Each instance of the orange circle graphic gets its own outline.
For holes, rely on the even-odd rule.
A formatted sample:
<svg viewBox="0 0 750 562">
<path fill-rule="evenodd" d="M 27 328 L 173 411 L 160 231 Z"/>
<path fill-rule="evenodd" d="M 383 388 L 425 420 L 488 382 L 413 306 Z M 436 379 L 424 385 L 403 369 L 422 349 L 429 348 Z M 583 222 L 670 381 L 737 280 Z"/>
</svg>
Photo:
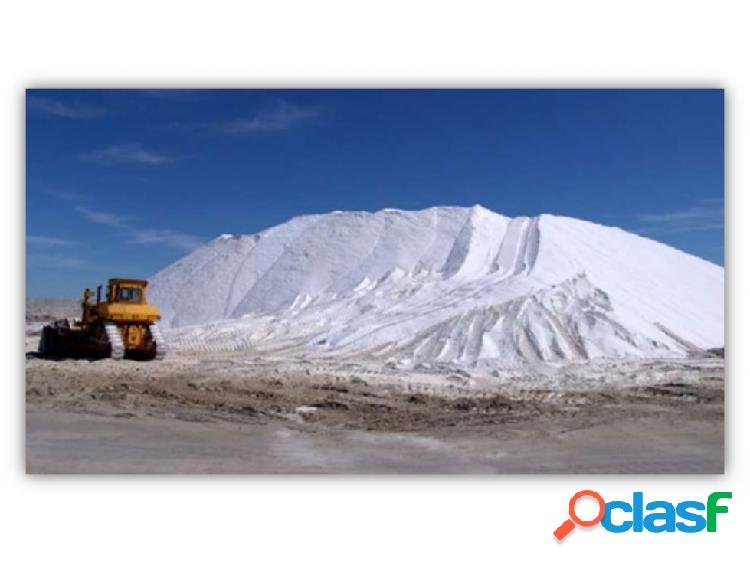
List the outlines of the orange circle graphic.
<svg viewBox="0 0 750 562">
<path fill-rule="evenodd" d="M 581 527 L 592 527 L 599 523 L 605 515 L 606 505 L 601 495 L 593 490 L 583 490 L 576 493 L 571 499 L 569 503 L 569 513 L 571 520 Z M 583 497 L 590 497 L 596 500 L 599 505 L 599 514 L 592 520 L 588 521 L 580 519 L 576 514 L 575 510 L 575 506 L 578 500 Z"/>
</svg>

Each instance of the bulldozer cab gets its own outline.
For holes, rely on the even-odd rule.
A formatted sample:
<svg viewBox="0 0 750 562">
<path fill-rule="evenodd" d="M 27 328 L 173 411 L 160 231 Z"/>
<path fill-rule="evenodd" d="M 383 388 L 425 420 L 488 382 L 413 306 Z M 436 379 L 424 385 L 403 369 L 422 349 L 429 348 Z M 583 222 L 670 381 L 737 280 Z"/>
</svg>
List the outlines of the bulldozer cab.
<svg viewBox="0 0 750 562">
<path fill-rule="evenodd" d="M 95 294 L 88 289 L 84 292 L 82 323 L 88 324 L 99 319 L 118 321 L 153 322 L 160 318 L 158 309 L 148 303 L 146 296 L 146 288 L 148 284 L 147 280 L 117 278 L 113 278 L 108 281 L 104 298 L 102 298 L 102 286 L 97 287 L 95 304 L 89 301 Z"/>
<path fill-rule="evenodd" d="M 108 283 L 106 299 L 108 303 L 139 304 L 145 303 L 145 289 L 147 285 L 147 281 L 143 280 L 127 279 L 110 279 Z"/>
</svg>

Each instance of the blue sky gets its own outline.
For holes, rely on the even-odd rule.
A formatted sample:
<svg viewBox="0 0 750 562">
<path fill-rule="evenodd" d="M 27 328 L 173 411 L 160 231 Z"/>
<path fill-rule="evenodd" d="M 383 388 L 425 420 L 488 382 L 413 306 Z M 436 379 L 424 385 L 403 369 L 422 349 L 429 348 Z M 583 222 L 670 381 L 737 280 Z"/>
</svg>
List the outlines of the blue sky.
<svg viewBox="0 0 750 562">
<path fill-rule="evenodd" d="M 32 296 L 78 296 L 84 287 L 113 276 L 148 277 L 202 243 L 222 233 L 253 233 L 301 214 L 341 210 L 418 209 L 436 205 L 481 205 L 509 216 L 552 213 L 617 225 L 723 265 L 724 136 L 723 90 L 41 90 L 27 90 L 26 107 L 27 295 Z"/>
</svg>

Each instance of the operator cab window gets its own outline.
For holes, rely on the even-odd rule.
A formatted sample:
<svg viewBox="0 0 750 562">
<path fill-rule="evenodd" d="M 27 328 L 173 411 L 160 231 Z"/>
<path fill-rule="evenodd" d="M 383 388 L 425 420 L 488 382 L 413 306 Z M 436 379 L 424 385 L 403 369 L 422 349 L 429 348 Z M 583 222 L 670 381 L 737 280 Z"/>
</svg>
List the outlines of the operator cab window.
<svg viewBox="0 0 750 562">
<path fill-rule="evenodd" d="M 140 288 L 124 287 L 119 289 L 119 296 L 118 300 L 128 302 L 140 302 L 141 300 L 142 292 Z"/>
</svg>

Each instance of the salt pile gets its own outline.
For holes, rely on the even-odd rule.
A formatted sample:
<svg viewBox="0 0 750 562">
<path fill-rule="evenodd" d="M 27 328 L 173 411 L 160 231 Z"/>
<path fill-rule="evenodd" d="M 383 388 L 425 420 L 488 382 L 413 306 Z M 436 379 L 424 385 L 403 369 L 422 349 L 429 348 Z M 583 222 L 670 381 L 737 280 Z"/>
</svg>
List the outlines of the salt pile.
<svg viewBox="0 0 750 562">
<path fill-rule="evenodd" d="M 470 208 L 437 207 L 419 211 L 342 212 L 302 216 L 254 235 L 222 235 L 158 273 L 151 281 L 150 298 L 161 307 L 164 327 L 176 328 L 171 337 L 185 345 L 315 350 L 333 353 L 362 354 L 408 362 L 446 362 L 466 364 L 603 358 L 683 357 L 698 349 L 724 346 L 724 271 L 721 267 L 658 242 L 615 228 L 570 218 L 549 215 L 509 218 L 478 206 Z"/>
</svg>

